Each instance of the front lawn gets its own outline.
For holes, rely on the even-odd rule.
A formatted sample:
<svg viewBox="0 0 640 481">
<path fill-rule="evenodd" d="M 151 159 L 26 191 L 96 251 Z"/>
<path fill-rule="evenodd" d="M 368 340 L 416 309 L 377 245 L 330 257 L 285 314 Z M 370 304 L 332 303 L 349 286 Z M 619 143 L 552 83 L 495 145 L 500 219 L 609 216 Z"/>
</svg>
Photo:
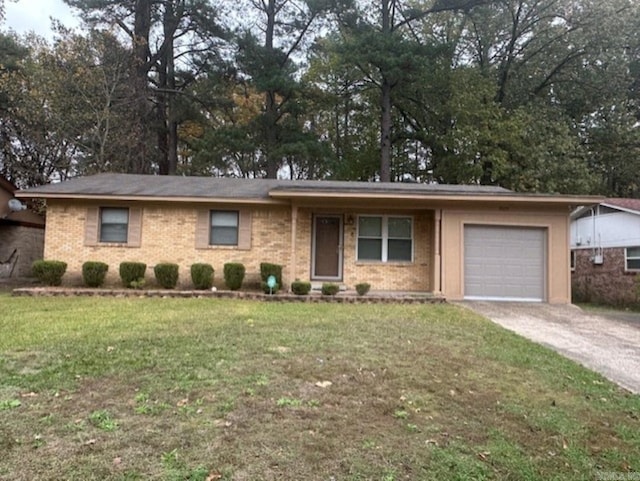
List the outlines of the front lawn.
<svg viewBox="0 0 640 481">
<path fill-rule="evenodd" d="M 640 398 L 625 392 L 600 377 L 461 308 L 447 305 L 376 305 L 290 304 L 200 299 L 13 298 L 0 293 L 0 480 L 219 480 L 581 480 L 640 471 Z"/>
</svg>

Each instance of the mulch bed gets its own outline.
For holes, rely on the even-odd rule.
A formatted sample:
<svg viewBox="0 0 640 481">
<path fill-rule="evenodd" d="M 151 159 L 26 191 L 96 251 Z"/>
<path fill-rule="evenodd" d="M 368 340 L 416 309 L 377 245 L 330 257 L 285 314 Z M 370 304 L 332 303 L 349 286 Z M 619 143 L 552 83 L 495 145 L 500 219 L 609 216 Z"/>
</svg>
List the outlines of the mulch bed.
<svg viewBox="0 0 640 481">
<path fill-rule="evenodd" d="M 135 289 L 78 288 L 60 287 L 25 287 L 12 290 L 12 296 L 77 297 L 89 297 L 93 296 L 112 297 L 144 297 L 167 298 L 223 298 L 257 300 L 271 302 L 343 303 L 386 304 L 430 304 L 446 302 L 445 298 L 426 294 L 413 294 L 397 293 L 383 294 L 373 293 L 363 296 L 348 292 L 342 292 L 334 296 L 329 296 L 318 293 L 312 293 L 308 295 L 278 294 L 271 295 L 260 292 L 232 291 L 223 290 L 213 291 L 189 290 Z"/>
</svg>

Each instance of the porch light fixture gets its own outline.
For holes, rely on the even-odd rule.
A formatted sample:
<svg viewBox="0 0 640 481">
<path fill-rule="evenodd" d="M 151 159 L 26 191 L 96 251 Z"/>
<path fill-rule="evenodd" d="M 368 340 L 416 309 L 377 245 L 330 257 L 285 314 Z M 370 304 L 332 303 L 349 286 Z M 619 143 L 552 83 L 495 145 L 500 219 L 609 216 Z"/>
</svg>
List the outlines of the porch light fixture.
<svg viewBox="0 0 640 481">
<path fill-rule="evenodd" d="M 346 217 L 345 224 L 348 225 L 354 225 L 355 221 L 354 217 L 352 214 L 348 214 Z"/>
</svg>

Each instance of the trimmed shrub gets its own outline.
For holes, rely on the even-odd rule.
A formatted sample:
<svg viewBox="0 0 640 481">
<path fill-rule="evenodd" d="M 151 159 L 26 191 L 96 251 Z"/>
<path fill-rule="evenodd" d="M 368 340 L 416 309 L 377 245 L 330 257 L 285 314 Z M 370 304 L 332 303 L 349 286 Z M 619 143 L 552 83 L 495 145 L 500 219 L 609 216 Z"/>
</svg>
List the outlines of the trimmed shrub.
<svg viewBox="0 0 640 481">
<path fill-rule="evenodd" d="M 190 269 L 191 275 L 191 279 L 195 289 L 200 290 L 206 290 L 210 289 L 213 285 L 214 269 L 210 264 L 204 263 L 197 263 L 192 265 Z"/>
<path fill-rule="evenodd" d="M 299 295 L 308 295 L 311 290 L 312 286 L 310 282 L 297 280 L 291 283 L 291 289 L 294 294 Z"/>
<path fill-rule="evenodd" d="M 355 287 L 356 291 L 359 296 L 363 296 L 365 295 L 369 292 L 370 288 L 371 287 L 369 283 L 359 283 L 355 285 Z"/>
<path fill-rule="evenodd" d="M 333 283 L 323 283 L 322 286 L 321 291 L 323 295 L 327 295 L 334 296 L 339 292 L 340 285 Z"/>
<path fill-rule="evenodd" d="M 119 267 L 119 274 L 124 286 L 128 288 L 141 288 L 144 284 L 144 278 L 147 267 L 145 263 L 137 262 L 122 262 Z"/>
<path fill-rule="evenodd" d="M 105 279 L 108 269 L 108 264 L 103 262 L 93 261 L 88 261 L 82 264 L 82 275 L 84 284 L 89 287 L 101 287 L 104 283 Z"/>
<path fill-rule="evenodd" d="M 172 263 L 158 263 L 154 268 L 154 274 L 157 281 L 160 286 L 166 289 L 172 289 L 176 287 L 179 275 L 179 265 Z"/>
<path fill-rule="evenodd" d="M 244 278 L 246 269 L 244 265 L 240 263 L 225 263 L 223 270 L 225 285 L 231 290 L 237 290 L 241 288 Z"/>
<path fill-rule="evenodd" d="M 269 276 L 272 275 L 276 278 L 276 283 L 280 286 L 282 286 L 282 274 L 283 266 L 281 265 L 269 263 L 260 263 L 260 274 L 262 282 L 266 282 Z"/>
<path fill-rule="evenodd" d="M 67 263 L 62 261 L 48 260 L 37 260 L 32 265 L 32 269 L 34 276 L 40 280 L 43 283 L 50 286 L 57 286 L 61 285 L 63 276 L 66 271 Z"/>
</svg>

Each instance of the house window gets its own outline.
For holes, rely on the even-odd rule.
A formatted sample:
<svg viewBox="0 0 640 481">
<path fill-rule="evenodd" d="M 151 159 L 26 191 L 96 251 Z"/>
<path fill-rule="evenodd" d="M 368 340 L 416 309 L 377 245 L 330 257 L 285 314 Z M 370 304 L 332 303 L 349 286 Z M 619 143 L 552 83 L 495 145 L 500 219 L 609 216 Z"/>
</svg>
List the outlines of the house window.
<svg viewBox="0 0 640 481">
<path fill-rule="evenodd" d="M 238 246 L 238 235 L 239 215 L 238 211 L 211 211 L 210 218 L 210 245 L 234 246 Z"/>
<path fill-rule="evenodd" d="M 629 247 L 625 249 L 626 253 L 626 270 L 640 270 L 640 247 Z"/>
<path fill-rule="evenodd" d="M 412 217 L 380 216 L 359 216 L 358 221 L 357 257 L 359 261 L 408 262 L 412 261 Z"/>
<path fill-rule="evenodd" d="M 575 250 L 571 250 L 570 253 L 570 268 L 572 272 L 574 272 L 576 268 L 576 252 Z"/>
<path fill-rule="evenodd" d="M 129 208 L 100 208 L 100 242 L 109 243 L 127 243 L 128 238 L 129 216 Z"/>
</svg>

